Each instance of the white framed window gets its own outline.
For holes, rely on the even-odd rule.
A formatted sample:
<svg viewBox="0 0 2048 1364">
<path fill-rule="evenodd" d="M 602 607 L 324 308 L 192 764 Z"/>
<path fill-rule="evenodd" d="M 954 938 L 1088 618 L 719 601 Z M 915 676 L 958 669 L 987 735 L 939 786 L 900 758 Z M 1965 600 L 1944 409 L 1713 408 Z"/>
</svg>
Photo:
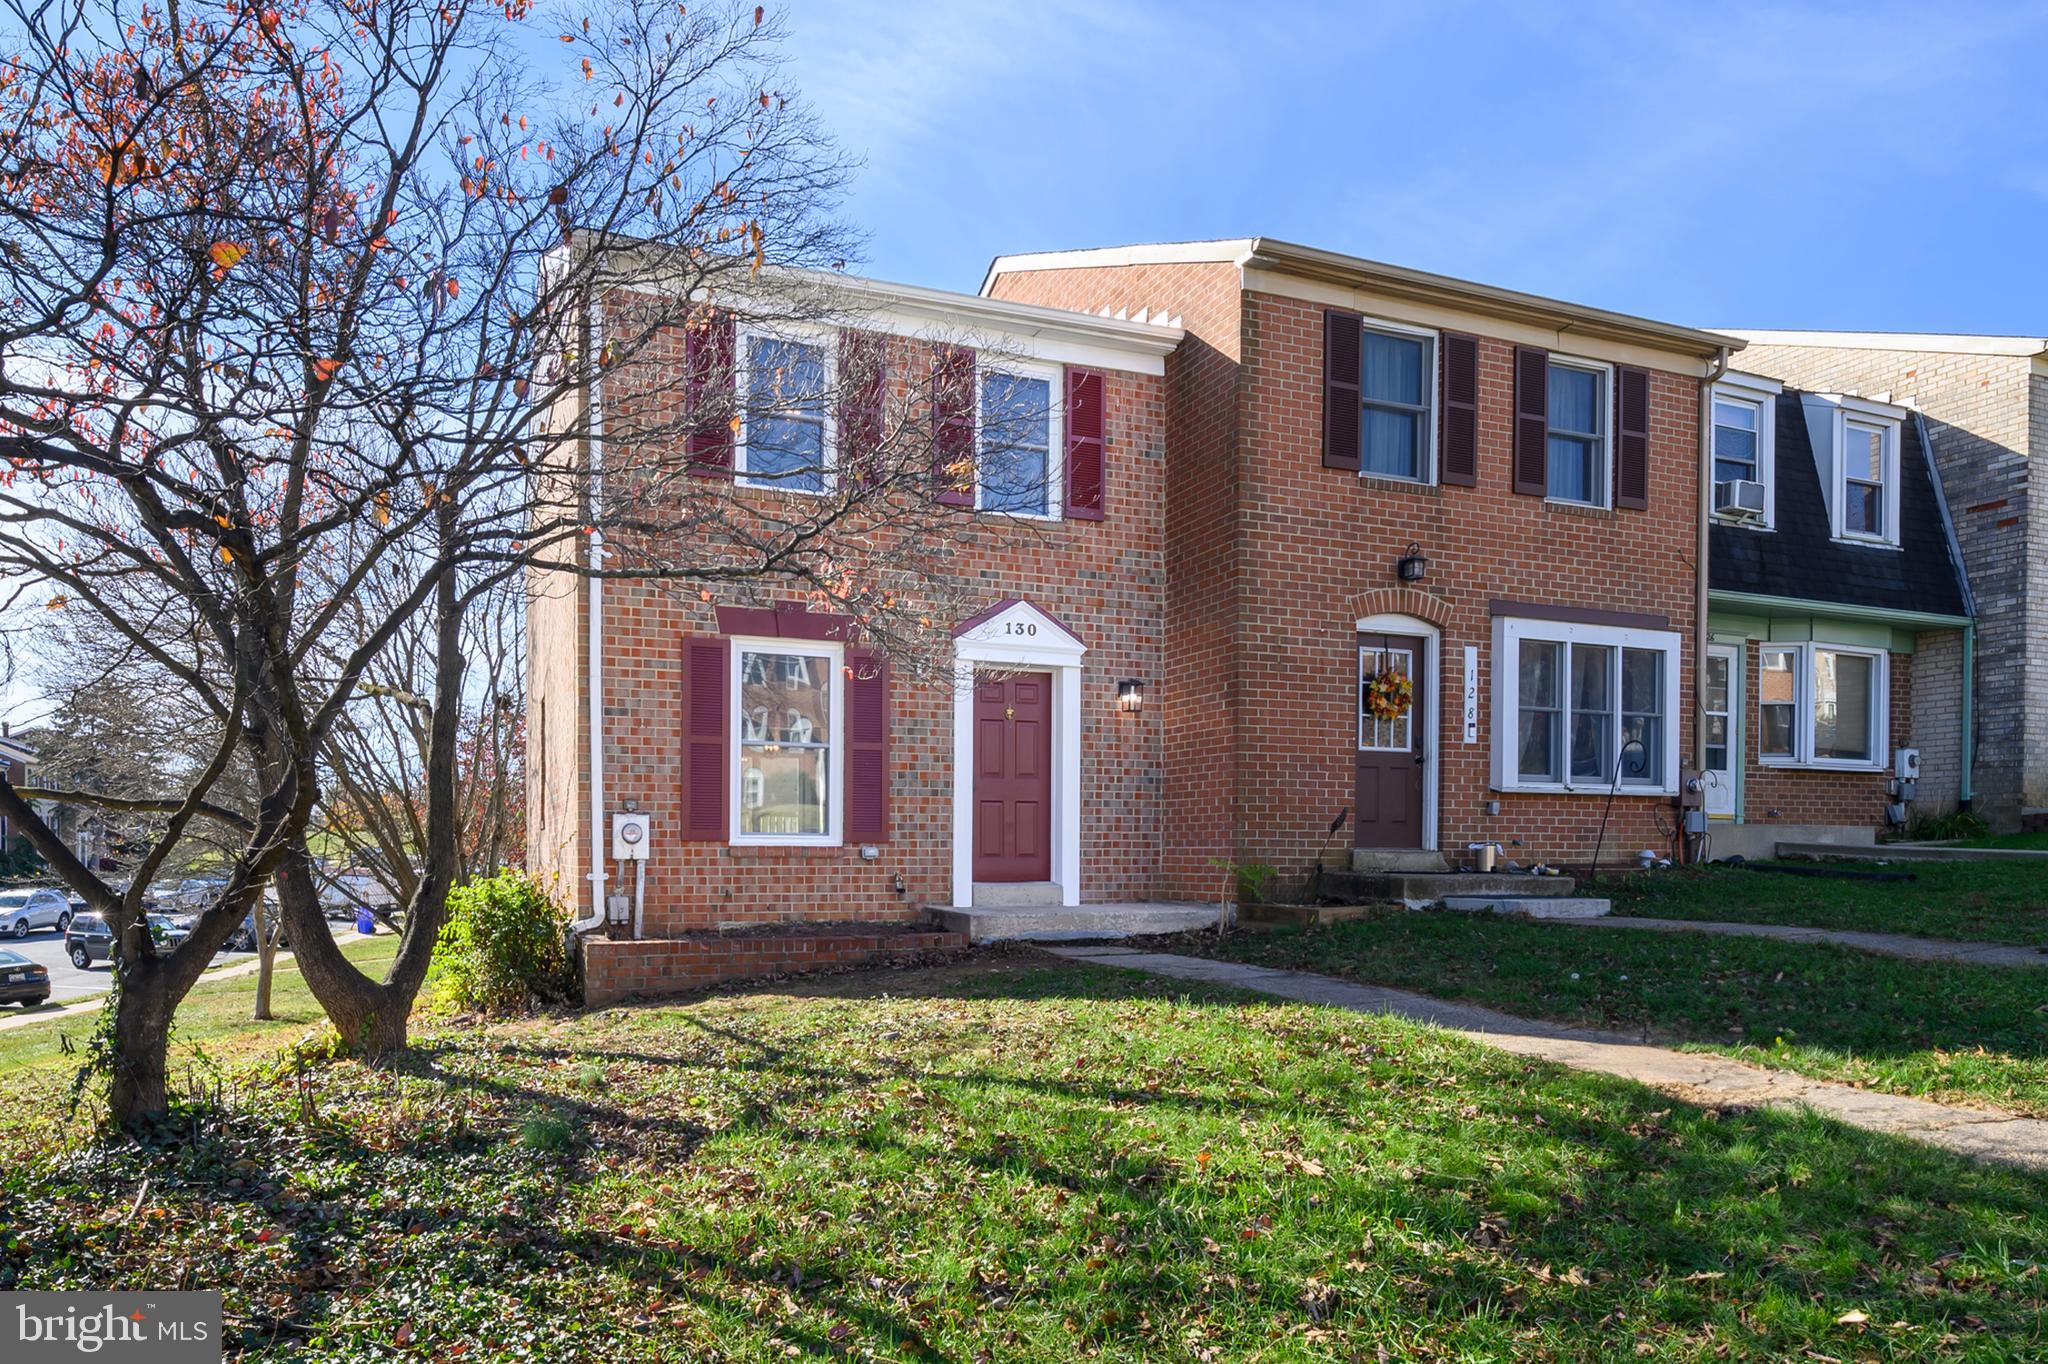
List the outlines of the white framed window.
<svg viewBox="0 0 2048 1364">
<path fill-rule="evenodd" d="M 1035 519 L 1058 519 L 1062 516 L 1064 441 L 1060 367 L 1005 360 L 1001 363 L 984 363 L 977 367 L 975 502 L 976 509 Z"/>
<path fill-rule="evenodd" d="M 836 424 L 831 397 L 836 377 L 836 348 L 832 336 L 808 329 L 769 329 L 742 325 L 738 330 L 736 387 L 740 397 L 740 425 L 735 452 L 735 472 L 742 485 L 809 494 L 829 492 L 835 464 Z"/>
<path fill-rule="evenodd" d="M 738 845 L 836 846 L 841 842 L 840 773 L 843 760 L 843 646 L 833 642 L 751 639 L 732 640 L 732 702 L 731 841 Z"/>
<path fill-rule="evenodd" d="M 1807 399 L 1809 428 L 1813 432 L 1817 453 L 1827 440 L 1824 484 L 1834 538 L 1846 543 L 1898 548 L 1900 544 L 1900 438 L 1905 409 L 1849 395 L 1817 395 Z"/>
<path fill-rule="evenodd" d="M 1547 378 L 1547 499 L 1583 505 L 1606 506 L 1609 501 L 1611 370 L 1607 365 L 1551 355 Z"/>
<path fill-rule="evenodd" d="M 1676 791 L 1679 634 L 1668 631 L 1501 616 L 1495 623 L 1494 786 L 1500 790 L 1546 792 L 1607 791 L 1612 783 L 1625 793 L 1670 795 Z"/>
<path fill-rule="evenodd" d="M 1434 482 L 1436 429 L 1435 411 L 1438 333 L 1369 319 L 1361 324 L 1361 474 L 1424 483 Z"/>
<path fill-rule="evenodd" d="M 1713 481 L 1716 486 L 1750 481 L 1761 486 L 1762 515 L 1746 512 L 1733 497 L 1725 510 L 1716 502 L 1716 515 L 1732 523 L 1765 530 L 1774 528 L 1774 495 L 1776 404 L 1783 387 L 1775 381 L 1749 375 L 1732 375 L 1715 384 L 1712 407 Z"/>
<path fill-rule="evenodd" d="M 1866 771 L 1883 770 L 1888 762 L 1888 653 L 1880 649 L 1815 642 L 1760 645 L 1759 718 L 1759 761 L 1766 765 Z"/>
</svg>

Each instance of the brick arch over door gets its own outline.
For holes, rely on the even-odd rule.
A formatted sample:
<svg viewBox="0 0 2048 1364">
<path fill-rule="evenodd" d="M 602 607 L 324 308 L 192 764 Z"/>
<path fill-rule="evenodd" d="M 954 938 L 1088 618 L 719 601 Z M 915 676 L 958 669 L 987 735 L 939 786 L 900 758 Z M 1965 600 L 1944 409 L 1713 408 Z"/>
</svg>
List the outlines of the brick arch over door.
<svg viewBox="0 0 2048 1364">
<path fill-rule="evenodd" d="M 1354 595 L 1350 600 L 1351 616 L 1356 619 L 1380 616 L 1407 616 L 1429 623 L 1441 630 L 1447 627 L 1451 616 L 1451 603 L 1437 596 L 1413 587 L 1383 587 Z"/>
</svg>

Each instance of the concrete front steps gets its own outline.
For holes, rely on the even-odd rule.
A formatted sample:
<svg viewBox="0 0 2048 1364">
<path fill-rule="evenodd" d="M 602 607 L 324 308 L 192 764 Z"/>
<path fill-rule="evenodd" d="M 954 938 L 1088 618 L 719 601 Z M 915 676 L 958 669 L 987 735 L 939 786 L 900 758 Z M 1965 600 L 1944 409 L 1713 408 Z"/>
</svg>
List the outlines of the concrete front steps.
<svg viewBox="0 0 2048 1364">
<path fill-rule="evenodd" d="M 1462 912 L 1483 912 L 1551 920 L 1575 920 L 1604 917 L 1611 912 L 1611 902 L 1604 898 L 1563 895 L 1446 896 L 1440 904 L 1443 909 Z"/>
<path fill-rule="evenodd" d="M 1321 888 L 1324 897 L 1359 903 L 1395 901 L 1416 909 L 1441 904 L 1447 897 L 1532 898 L 1569 897 L 1577 887 L 1573 877 L 1542 877 L 1516 873 L 1436 872 L 1325 872 Z"/>
<path fill-rule="evenodd" d="M 1060 906 L 1057 894 L 1050 904 L 977 904 L 971 907 L 929 906 L 928 911 L 943 929 L 964 934 L 974 944 L 1014 941 L 1054 942 L 1111 940 L 1213 929 L 1218 921 L 1217 905 L 1164 902 Z"/>
<path fill-rule="evenodd" d="M 2048 850 L 1961 847 L 1950 845 L 1901 843 L 1850 845 L 1780 841 L 1776 846 L 1776 856 L 1783 858 L 1795 857 L 1821 860 L 1954 862 L 1959 861 L 2011 862 L 2048 862 Z"/>
</svg>

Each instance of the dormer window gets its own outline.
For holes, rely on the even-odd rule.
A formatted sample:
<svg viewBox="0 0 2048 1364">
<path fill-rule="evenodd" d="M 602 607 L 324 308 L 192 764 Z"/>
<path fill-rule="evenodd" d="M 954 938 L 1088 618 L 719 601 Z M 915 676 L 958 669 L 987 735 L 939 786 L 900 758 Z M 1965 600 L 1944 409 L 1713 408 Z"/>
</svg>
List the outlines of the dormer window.
<svg viewBox="0 0 2048 1364">
<path fill-rule="evenodd" d="M 1889 431 L 1883 426 L 1849 419 L 1845 424 L 1842 518 L 1842 531 L 1845 536 L 1891 540 L 1885 512 L 1888 477 L 1893 461 L 1888 452 Z"/>
<path fill-rule="evenodd" d="M 1718 520 L 1768 530 L 1774 522 L 1774 483 L 1776 404 L 1781 388 L 1776 382 L 1749 375 L 1729 375 L 1715 386 L 1712 411 L 1713 509 Z"/>
<path fill-rule="evenodd" d="M 1835 540 L 1897 548 L 1900 543 L 1900 440 L 1904 409 L 1854 396 L 1808 397 L 1809 426 L 1830 476 L 1825 480 Z"/>
</svg>

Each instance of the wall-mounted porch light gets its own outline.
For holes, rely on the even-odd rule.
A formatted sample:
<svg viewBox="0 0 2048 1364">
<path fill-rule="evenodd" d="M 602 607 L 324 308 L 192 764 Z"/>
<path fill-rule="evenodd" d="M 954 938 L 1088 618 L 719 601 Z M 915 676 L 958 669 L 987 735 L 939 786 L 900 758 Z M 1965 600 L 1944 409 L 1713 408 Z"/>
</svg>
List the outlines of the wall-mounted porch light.
<svg viewBox="0 0 2048 1364">
<path fill-rule="evenodd" d="M 1142 710 L 1144 703 L 1144 684 L 1140 679 L 1124 679 L 1117 684 L 1117 710 L 1126 713 L 1136 713 Z"/>
<path fill-rule="evenodd" d="M 1419 582 L 1425 580 L 1429 561 L 1423 554 L 1418 543 L 1411 542 L 1404 556 L 1397 562 L 1397 577 L 1404 582 Z"/>
</svg>

